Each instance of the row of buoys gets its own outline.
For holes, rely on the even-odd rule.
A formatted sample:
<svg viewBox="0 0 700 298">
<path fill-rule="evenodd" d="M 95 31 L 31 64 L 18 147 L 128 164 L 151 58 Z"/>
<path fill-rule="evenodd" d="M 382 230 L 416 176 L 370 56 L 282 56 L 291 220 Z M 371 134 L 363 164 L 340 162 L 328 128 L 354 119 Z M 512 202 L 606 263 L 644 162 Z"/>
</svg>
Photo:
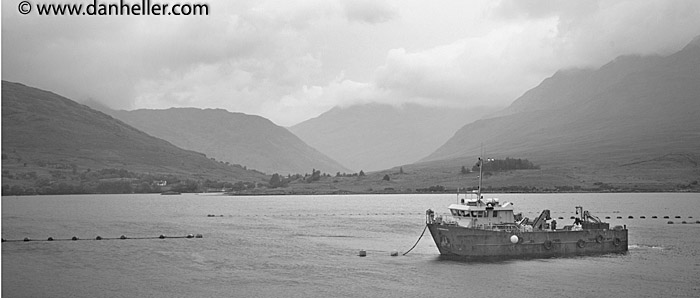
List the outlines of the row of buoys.
<svg viewBox="0 0 700 298">
<path fill-rule="evenodd" d="M 323 216 L 378 216 L 401 215 L 424 215 L 424 213 L 363 213 L 337 214 L 332 214 L 247 214 L 241 216 L 248 217 L 272 216 L 277 217 L 300 217 Z M 224 215 L 208 214 L 207 213 L 207 217 L 225 217 Z M 638 218 L 643 219 L 648 218 L 643 215 Z M 623 219 L 623 216 L 616 216 L 617 219 Z M 634 216 L 628 216 L 627 219 L 634 219 Z M 605 219 L 611 219 L 611 216 L 605 216 Z M 679 219 L 683 217 L 677 215 L 675 218 Z M 558 219 L 564 219 L 564 216 L 559 216 Z M 575 216 L 570 216 L 570 219 L 575 219 Z M 660 218 L 657 216 L 651 216 L 651 218 Z M 686 218 L 692 219 L 694 216 L 689 216 Z M 662 216 L 667 219 L 671 216 Z M 228 217 L 232 217 L 235 215 L 228 215 Z"/>
<path fill-rule="evenodd" d="M 682 221 L 681 223 L 684 224 L 690 224 L 688 223 L 692 224 L 693 222 Z M 674 224 L 674 222 L 672 221 L 668 221 L 667 224 Z M 700 224 L 700 220 L 696 220 L 695 222 L 696 224 Z"/>
<path fill-rule="evenodd" d="M 643 215 L 638 217 L 640 218 L 638 219 L 646 219 L 647 217 Z M 660 218 L 657 216 L 655 215 L 650 217 L 653 219 L 655 219 Z M 635 217 L 630 215 L 630 216 L 627 217 L 627 219 L 634 219 Z M 610 216 L 605 216 L 605 219 L 612 219 L 612 217 Z M 621 216 L 616 216 L 616 219 L 623 219 L 623 217 Z M 663 216 L 664 219 L 668 219 L 671 217 L 669 216 Z M 674 217 L 677 219 L 683 218 L 682 217 L 677 215 L 677 216 Z M 575 216 L 571 216 L 570 219 L 574 219 L 576 218 Z M 693 216 L 689 216 L 686 218 L 691 219 L 693 218 Z M 561 216 L 557 218 L 559 219 L 563 219 L 565 218 Z"/>
<path fill-rule="evenodd" d="M 203 234 L 188 234 L 184 236 L 167 236 L 162 234 L 156 237 L 129 237 L 122 235 L 117 238 L 105 238 L 98 235 L 94 238 L 82 239 L 76 236 L 66 239 L 58 239 L 50 237 L 44 240 L 40 239 L 32 239 L 28 237 L 21 239 L 10 240 L 2 238 L 2 242 L 18 242 L 41 241 L 67 241 L 90 240 L 120 240 L 133 239 L 137 240 L 150 239 L 165 239 L 188 238 L 186 239 L 195 238 L 203 238 Z"/>
<path fill-rule="evenodd" d="M 361 257 L 366 257 L 367 255 L 367 251 L 365 250 L 360 250 L 358 256 Z M 397 250 L 393 250 L 390 252 L 390 256 L 394 257 L 399 255 L 398 251 Z"/>
<path fill-rule="evenodd" d="M 332 214 L 251 214 L 239 215 L 245 217 L 271 217 L 269 216 L 276 217 L 308 217 L 331 216 L 378 216 L 401 215 L 424 215 L 424 213 L 355 213 L 346 214 L 342 213 L 336 214 Z M 224 215 L 208 214 L 207 213 L 207 217 L 225 217 Z M 234 215 L 228 215 L 228 217 L 234 217 Z"/>
<path fill-rule="evenodd" d="M 355 214 L 351 213 L 349 214 L 247 214 L 242 216 L 247 217 L 259 217 L 263 216 L 284 217 L 307 217 L 330 216 L 371 216 L 373 215 L 378 216 L 401 215 L 414 215 L 414 213 L 360 213 Z M 207 217 L 224 217 L 224 215 L 208 214 L 207 213 Z M 623 216 L 616 216 L 615 219 L 624 219 Z M 646 219 L 646 216 L 643 215 L 638 217 L 640 219 Z M 653 219 L 661 218 L 655 215 L 650 217 Z M 675 219 L 681 219 L 682 217 L 676 214 Z M 630 215 L 626 219 L 634 219 L 635 217 Z M 573 220 L 577 217 L 571 215 L 569 218 Z M 612 219 L 612 216 L 605 216 L 605 219 Z M 671 216 L 663 216 L 664 219 L 669 219 Z M 558 219 L 564 219 L 564 216 L 559 216 Z M 692 219 L 694 216 L 688 216 L 687 219 Z M 421 215 L 424 213 L 415 213 L 417 215 Z M 231 217 L 234 215 L 229 215 L 227 216 Z"/>
</svg>

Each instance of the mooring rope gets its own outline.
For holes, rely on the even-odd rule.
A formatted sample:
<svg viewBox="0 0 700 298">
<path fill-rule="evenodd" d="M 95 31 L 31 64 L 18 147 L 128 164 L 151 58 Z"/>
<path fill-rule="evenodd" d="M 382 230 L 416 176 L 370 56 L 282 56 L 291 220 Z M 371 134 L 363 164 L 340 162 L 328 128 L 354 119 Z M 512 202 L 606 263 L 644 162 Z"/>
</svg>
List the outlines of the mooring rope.
<svg viewBox="0 0 700 298">
<path fill-rule="evenodd" d="M 419 242 L 423 236 L 425 232 L 427 229 L 428 225 L 426 224 L 424 228 L 424 229 L 416 242 L 409 250 L 402 254 L 404 256 L 414 249 Z"/>
</svg>

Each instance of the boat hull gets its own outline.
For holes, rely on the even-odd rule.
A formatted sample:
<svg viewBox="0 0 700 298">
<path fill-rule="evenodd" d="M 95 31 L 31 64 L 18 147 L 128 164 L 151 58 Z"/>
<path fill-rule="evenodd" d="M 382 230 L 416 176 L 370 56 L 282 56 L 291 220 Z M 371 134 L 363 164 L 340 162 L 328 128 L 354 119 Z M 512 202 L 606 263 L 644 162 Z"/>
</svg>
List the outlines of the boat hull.
<svg viewBox="0 0 700 298">
<path fill-rule="evenodd" d="M 523 232 L 515 231 L 501 231 L 469 228 L 457 225 L 434 223 L 428 223 L 428 228 L 442 256 L 471 260 L 478 260 L 524 258 L 540 258 L 561 257 L 615 253 L 625 253 L 628 249 L 627 229 L 621 227 L 613 229 L 587 229 L 576 231 L 567 230 Z"/>
</svg>

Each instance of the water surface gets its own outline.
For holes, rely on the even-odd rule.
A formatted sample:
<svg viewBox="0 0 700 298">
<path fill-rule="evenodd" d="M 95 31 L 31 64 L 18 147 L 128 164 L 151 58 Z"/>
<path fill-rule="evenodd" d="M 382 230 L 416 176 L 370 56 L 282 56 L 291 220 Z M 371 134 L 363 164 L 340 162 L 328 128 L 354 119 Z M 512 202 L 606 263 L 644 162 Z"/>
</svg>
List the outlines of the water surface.
<svg viewBox="0 0 700 298">
<path fill-rule="evenodd" d="M 467 263 L 441 259 L 428 233 L 407 256 L 391 257 L 390 251 L 404 252 L 414 244 L 423 229 L 426 208 L 446 214 L 448 205 L 456 200 L 455 195 L 382 195 L 238 197 L 186 194 L 181 196 L 139 195 L 105 195 L 2 197 L 2 238 L 7 239 L 45 239 L 50 236 L 59 239 L 127 236 L 132 237 L 203 235 L 202 239 L 177 239 L 8 242 L 2 244 L 2 295 L 9 297 L 392 297 L 468 297 L 700 297 L 700 224 L 680 224 L 700 220 L 700 196 L 696 194 L 499 194 L 501 201 L 513 201 L 516 209 L 533 219 L 542 209 L 549 208 L 561 227 L 569 223 L 577 204 L 602 218 L 609 216 L 611 225 L 628 225 L 631 251 L 622 255 Z M 359 250 L 367 250 L 368 257 L 357 257 Z"/>
</svg>

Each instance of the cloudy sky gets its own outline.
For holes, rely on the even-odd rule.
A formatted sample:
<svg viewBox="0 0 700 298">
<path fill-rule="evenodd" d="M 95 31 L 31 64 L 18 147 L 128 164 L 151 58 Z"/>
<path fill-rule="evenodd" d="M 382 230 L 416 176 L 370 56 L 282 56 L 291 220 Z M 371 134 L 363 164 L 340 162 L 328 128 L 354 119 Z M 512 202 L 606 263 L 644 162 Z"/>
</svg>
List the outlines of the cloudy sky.
<svg viewBox="0 0 700 298">
<path fill-rule="evenodd" d="M 670 54 L 680 49 L 700 32 L 700 0 L 563 1 L 506 0 L 502 1 L 347 0 L 197 1 L 180 3 L 209 3 L 209 16 L 53 16 L 23 15 L 18 12 L 19 0 L 2 0 L 2 79 L 49 90 L 78 101 L 96 100 L 116 109 L 186 107 L 219 108 L 264 116 L 281 125 L 291 125 L 315 116 L 335 106 L 369 102 L 400 103 L 411 102 L 433 105 L 463 107 L 480 105 L 505 106 L 559 69 L 575 67 L 597 67 L 622 54 Z M 93 3 L 85 0 L 65 0 L 74 3 Z"/>
</svg>

